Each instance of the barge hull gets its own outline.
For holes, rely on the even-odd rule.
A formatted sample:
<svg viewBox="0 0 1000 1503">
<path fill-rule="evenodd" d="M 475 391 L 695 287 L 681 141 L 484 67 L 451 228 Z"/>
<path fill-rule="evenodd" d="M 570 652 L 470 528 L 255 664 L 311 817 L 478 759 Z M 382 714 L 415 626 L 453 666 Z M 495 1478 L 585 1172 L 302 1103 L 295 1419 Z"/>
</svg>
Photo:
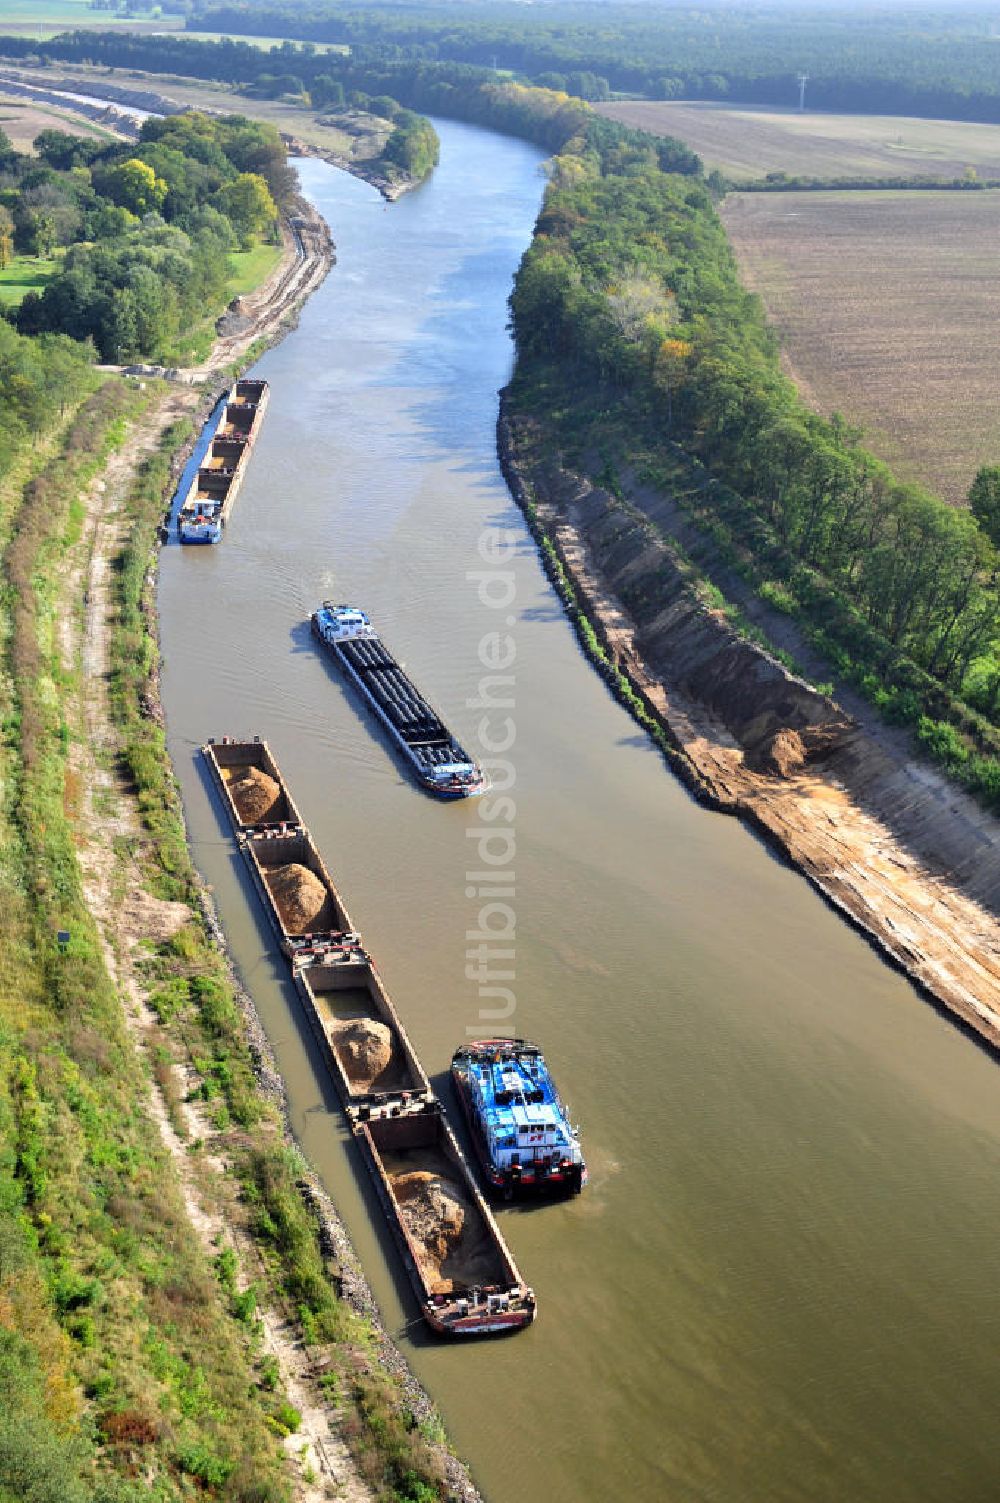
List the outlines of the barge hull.
<svg viewBox="0 0 1000 1503">
<path fill-rule="evenodd" d="M 219 741 L 210 741 L 202 751 L 237 834 L 243 834 L 252 829 L 269 829 L 285 826 L 303 827 L 304 822 L 288 790 L 277 763 L 266 741 L 260 740 L 245 741 L 223 738 Z M 237 775 L 254 769 L 264 774 L 278 786 L 278 796 L 265 821 L 245 820 L 231 792 L 231 785 Z"/>
<path fill-rule="evenodd" d="M 424 788 L 445 800 L 479 795 L 484 789 L 481 769 L 456 740 L 373 629 L 363 613 L 327 602 L 311 616 L 311 630 L 340 670 L 380 721 Z M 352 631 L 356 617 L 365 623 L 348 636 L 339 639 L 340 622 L 350 618 Z"/>
<path fill-rule="evenodd" d="M 177 524 L 179 540 L 186 545 L 213 544 L 219 541 L 243 483 L 250 457 L 270 397 L 267 381 L 242 377 L 223 397 L 205 457 L 178 511 Z"/>
<path fill-rule="evenodd" d="M 370 956 L 361 947 L 351 951 L 349 963 L 324 957 L 305 962 L 297 960 L 293 968 L 294 982 L 345 1109 L 352 1110 L 360 1105 L 387 1104 L 404 1108 L 415 1098 L 433 1099 L 432 1088 Z M 389 1030 L 398 1085 L 384 1086 L 351 1077 L 337 1044 L 335 1030 L 325 1019 L 319 998 L 346 990 L 367 993 L 368 1005 L 358 1020 L 377 1022 Z"/>
<path fill-rule="evenodd" d="M 352 928 L 346 909 L 266 743 L 256 739 L 240 741 L 223 738 L 201 748 L 283 954 L 289 959 L 292 979 L 339 1094 L 429 1329 L 442 1336 L 463 1337 L 505 1334 L 523 1328 L 536 1318 L 534 1293 L 524 1285 L 505 1242 L 478 1188 L 378 972 Z M 410 1169 L 420 1181 L 448 1182 L 463 1211 L 457 1225 L 460 1240 L 468 1216 L 472 1263 L 489 1271 L 479 1284 L 457 1287 L 451 1272 L 442 1287 L 433 1289 L 421 1267 L 421 1254 L 409 1231 L 384 1156 L 388 1150 L 414 1155 Z M 351 1077 L 323 1013 L 336 1014 L 336 1004 L 321 1001 L 338 993 L 348 994 L 342 1011 L 349 1019 L 376 1022 L 389 1032 L 391 1071 L 368 1081 Z M 320 882 L 325 894 L 317 928 L 301 933 L 290 931 L 266 874 L 290 863 L 304 865 Z M 249 768 L 264 772 L 278 785 L 276 807 L 290 815 L 288 822 L 252 824 L 245 821 L 230 788 L 232 773 Z M 446 1222 L 431 1223 L 432 1243 L 423 1249 L 425 1264 L 440 1229 L 443 1236 Z"/>
<path fill-rule="evenodd" d="M 525 1328 L 535 1320 L 536 1307 L 533 1292 L 524 1286 L 495 1219 L 478 1189 L 444 1116 L 440 1101 L 435 1100 L 421 1110 L 392 1116 L 356 1117 L 353 1127 L 428 1326 L 441 1336 L 465 1337 L 504 1334 Z M 435 1166 L 441 1158 L 466 1198 L 473 1220 L 479 1222 L 497 1260 L 491 1277 L 480 1284 L 466 1282 L 443 1293 L 432 1288 L 423 1267 L 420 1251 L 407 1226 L 396 1197 L 385 1159 L 386 1151 L 395 1147 L 414 1153 L 413 1164 L 419 1174 L 422 1161 Z"/>
</svg>

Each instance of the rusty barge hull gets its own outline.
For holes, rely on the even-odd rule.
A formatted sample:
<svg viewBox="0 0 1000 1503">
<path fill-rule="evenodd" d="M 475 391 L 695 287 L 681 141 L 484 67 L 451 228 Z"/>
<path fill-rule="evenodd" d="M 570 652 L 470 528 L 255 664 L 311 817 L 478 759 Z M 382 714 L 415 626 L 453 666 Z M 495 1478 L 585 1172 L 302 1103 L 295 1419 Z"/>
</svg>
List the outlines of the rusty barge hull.
<svg viewBox="0 0 1000 1503">
<path fill-rule="evenodd" d="M 524 1284 L 498 1226 L 480 1192 L 394 1006 L 311 837 L 266 742 L 220 738 L 201 748 L 257 891 L 283 954 L 369 1172 L 426 1323 L 438 1336 L 461 1337 L 505 1334 L 530 1325 L 536 1314 L 535 1294 Z M 253 824 L 251 811 L 241 805 L 240 780 L 252 768 L 278 785 L 263 821 Z M 293 867 L 310 876 L 315 912 L 307 923 L 293 910 L 278 879 Z M 443 1244 L 448 1249 L 442 1258 L 433 1251 Z M 431 1236 L 422 1242 L 421 1227 Z"/>
</svg>

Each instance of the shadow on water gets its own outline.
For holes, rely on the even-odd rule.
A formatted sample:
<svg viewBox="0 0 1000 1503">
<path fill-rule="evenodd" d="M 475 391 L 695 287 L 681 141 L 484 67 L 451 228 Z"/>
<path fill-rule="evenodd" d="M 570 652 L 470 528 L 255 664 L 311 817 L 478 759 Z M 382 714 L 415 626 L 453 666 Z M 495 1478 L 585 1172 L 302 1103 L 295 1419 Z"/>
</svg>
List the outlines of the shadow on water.
<svg viewBox="0 0 1000 1503">
<path fill-rule="evenodd" d="M 561 605 L 558 601 L 552 601 L 525 608 L 519 614 L 519 620 L 526 623 L 548 623 L 559 621 L 565 615 Z"/>
</svg>

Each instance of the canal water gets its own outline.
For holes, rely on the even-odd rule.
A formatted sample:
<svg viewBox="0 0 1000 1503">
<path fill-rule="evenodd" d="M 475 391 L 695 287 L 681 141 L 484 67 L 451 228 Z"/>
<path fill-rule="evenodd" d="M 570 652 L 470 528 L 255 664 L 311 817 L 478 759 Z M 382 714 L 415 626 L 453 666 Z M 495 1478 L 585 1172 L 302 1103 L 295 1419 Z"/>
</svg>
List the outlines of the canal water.
<svg viewBox="0 0 1000 1503">
<path fill-rule="evenodd" d="M 167 726 L 200 868 L 214 889 L 236 961 L 272 1039 L 288 1088 L 296 1134 L 342 1212 L 386 1318 L 492 1503 L 747 1503 L 977 1503 L 997 1495 L 1000 1469 L 994 1434 L 1000 1324 L 1000 1080 L 995 1063 L 930 1008 L 739 823 L 696 807 L 584 662 L 495 466 L 496 393 L 510 370 L 505 301 L 543 190 L 539 156 L 530 146 L 459 125 L 442 125 L 442 164 L 430 182 L 388 209 L 369 187 L 314 161 L 301 165 L 303 185 L 333 226 L 339 263 L 290 336 L 258 365 L 273 387 L 270 407 L 243 491 L 221 547 L 163 551 L 160 598 Z M 501 1226 L 540 1303 L 536 1326 L 512 1340 L 456 1348 L 427 1341 L 309 1032 L 197 761 L 199 743 L 224 733 L 267 737 L 430 1074 L 442 1084 L 453 1047 L 512 1007 L 515 1028 L 543 1044 L 582 1131 L 592 1183 L 573 1203 L 501 1211 Z M 471 750 L 508 745 L 493 772 L 514 803 L 440 804 L 421 794 L 309 638 L 308 613 L 329 596 L 361 605 Z"/>
</svg>

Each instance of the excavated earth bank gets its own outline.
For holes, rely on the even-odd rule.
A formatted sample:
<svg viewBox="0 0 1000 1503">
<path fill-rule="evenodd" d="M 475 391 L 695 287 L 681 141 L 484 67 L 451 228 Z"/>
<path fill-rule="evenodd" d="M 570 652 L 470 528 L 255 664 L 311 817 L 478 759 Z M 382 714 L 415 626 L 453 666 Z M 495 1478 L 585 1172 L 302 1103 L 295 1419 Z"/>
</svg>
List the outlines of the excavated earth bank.
<svg viewBox="0 0 1000 1503">
<path fill-rule="evenodd" d="M 534 420 L 511 414 L 505 401 L 497 434 L 501 464 L 512 492 L 537 535 L 549 538 L 613 667 L 623 675 L 668 736 L 676 769 L 703 802 L 747 819 L 927 993 L 992 1045 L 1000 1047 L 1000 825 L 969 797 L 857 721 L 732 628 L 721 611 L 708 608 L 695 593 L 692 571 L 638 509 L 555 464 L 532 462 Z"/>
</svg>

